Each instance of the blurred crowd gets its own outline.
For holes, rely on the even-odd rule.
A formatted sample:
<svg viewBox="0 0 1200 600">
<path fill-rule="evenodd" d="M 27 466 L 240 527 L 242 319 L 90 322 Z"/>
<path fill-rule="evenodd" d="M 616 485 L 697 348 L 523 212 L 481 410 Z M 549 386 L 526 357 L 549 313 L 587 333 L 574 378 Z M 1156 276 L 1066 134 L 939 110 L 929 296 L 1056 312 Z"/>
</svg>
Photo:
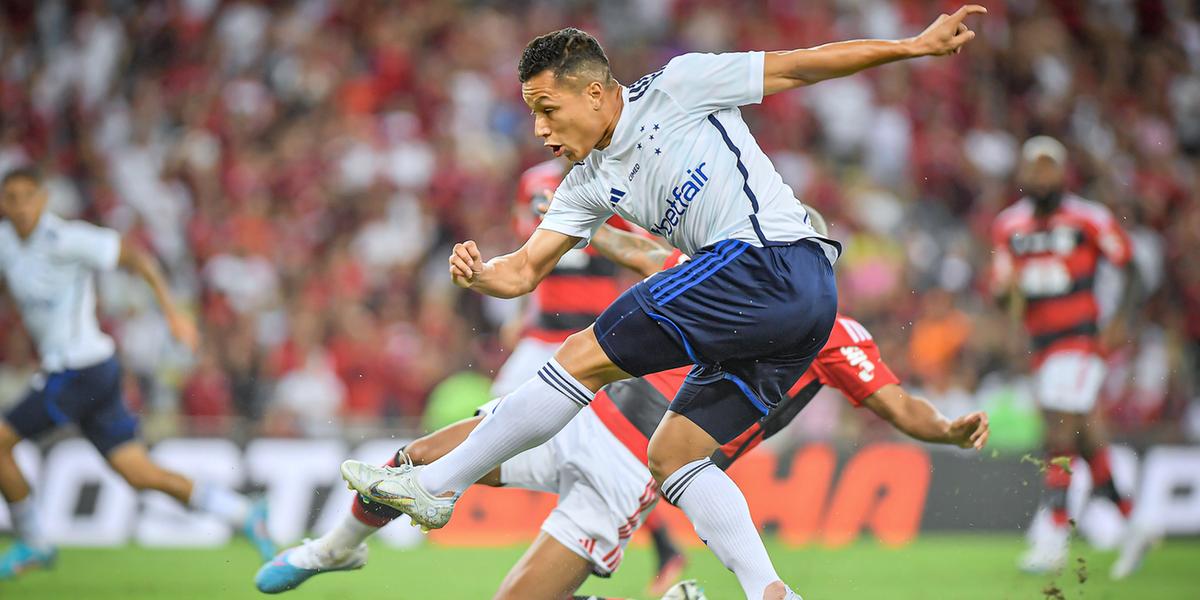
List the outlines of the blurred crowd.
<svg viewBox="0 0 1200 600">
<path fill-rule="evenodd" d="M 52 211 L 117 228 L 154 252 L 202 326 L 203 346 L 192 356 L 171 343 L 148 289 L 117 272 L 101 281 L 102 317 L 119 342 L 131 401 L 145 413 L 151 433 L 322 435 L 416 424 L 436 386 L 447 381 L 486 396 L 486 385 L 462 386 L 461 377 L 490 377 L 512 344 L 499 331 L 520 309 L 453 288 L 444 270 L 448 244 L 472 237 L 491 255 L 517 246 L 509 213 L 519 172 L 549 157 L 536 139 L 516 81 L 516 57 L 532 36 L 570 24 L 598 35 L 621 81 L 630 82 L 682 52 L 793 48 L 858 37 L 912 36 L 954 3 L 926 0 L 771 0 L 439 1 L 13 0 L 0 8 L 0 172 L 29 163 L 47 172 Z M 988 298 L 989 230 L 993 215 L 1020 196 L 1016 174 L 1020 144 L 1030 135 L 1053 134 L 1071 148 L 1071 189 L 1112 208 L 1135 240 L 1141 317 L 1112 355 L 1105 407 L 1121 435 L 1180 440 L 1200 429 L 1200 264 L 1188 255 L 1200 245 L 1200 20 L 1196 3 L 1182 0 L 1014 0 L 992 3 L 970 48 L 952 59 L 921 59 L 773 97 L 744 111 L 761 144 L 799 197 L 824 211 L 847 251 L 838 266 L 843 309 L 871 328 L 893 370 L 951 414 L 982 406 L 1015 423 L 1010 437 L 1037 436 L 1025 378 L 1028 356 L 1008 317 Z M 9 302 L 0 307 L 0 405 L 18 397 L 37 363 Z M 813 403 L 804 436 L 876 435 L 870 421 L 848 417 L 841 401 Z"/>
</svg>

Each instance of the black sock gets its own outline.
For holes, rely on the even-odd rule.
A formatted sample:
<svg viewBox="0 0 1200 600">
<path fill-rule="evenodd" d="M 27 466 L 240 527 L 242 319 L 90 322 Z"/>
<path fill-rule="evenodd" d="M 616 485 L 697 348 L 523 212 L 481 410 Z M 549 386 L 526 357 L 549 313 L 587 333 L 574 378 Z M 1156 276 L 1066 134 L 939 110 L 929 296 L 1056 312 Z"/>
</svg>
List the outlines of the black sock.
<svg viewBox="0 0 1200 600">
<path fill-rule="evenodd" d="M 659 569 L 666 565 L 670 560 L 679 555 L 679 551 L 670 538 L 667 527 L 663 526 L 650 529 L 650 531 L 655 548 Z"/>
</svg>

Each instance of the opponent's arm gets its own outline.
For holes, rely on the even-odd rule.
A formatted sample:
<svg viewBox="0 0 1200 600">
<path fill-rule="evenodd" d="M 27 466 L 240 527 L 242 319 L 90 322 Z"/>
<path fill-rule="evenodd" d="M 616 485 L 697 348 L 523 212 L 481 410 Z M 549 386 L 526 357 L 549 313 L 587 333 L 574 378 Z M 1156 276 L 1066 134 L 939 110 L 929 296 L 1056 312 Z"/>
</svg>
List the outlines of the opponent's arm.
<svg viewBox="0 0 1200 600">
<path fill-rule="evenodd" d="M 140 276 L 151 288 L 162 311 L 173 336 L 190 349 L 195 350 L 199 341 L 198 331 L 194 322 L 189 316 L 178 309 L 169 291 L 167 284 L 155 258 L 138 248 L 127 240 L 122 240 L 117 265 Z"/>
<path fill-rule="evenodd" d="M 550 273 L 561 258 L 582 239 L 546 229 L 537 229 L 523 246 L 515 252 L 483 261 L 474 240 L 456 244 L 449 259 L 449 270 L 453 282 L 460 287 L 472 289 L 484 294 L 501 298 L 512 298 L 530 293 Z"/>
<path fill-rule="evenodd" d="M 989 431 L 987 414 L 981 411 L 972 413 L 954 420 L 947 419 L 928 400 L 908 394 L 900 385 L 887 384 L 863 400 L 863 405 L 910 437 L 926 442 L 955 445 L 964 448 L 982 449 L 987 442 Z"/>
<path fill-rule="evenodd" d="M 637 234 L 621 230 L 606 224 L 601 227 L 592 238 L 590 245 L 606 258 L 647 277 L 661 271 L 665 262 L 671 255 L 671 251 L 653 240 Z"/>
<path fill-rule="evenodd" d="M 957 52 L 976 35 L 963 22 L 968 15 L 987 13 L 986 8 L 978 5 L 965 5 L 951 15 L 943 14 L 918 36 L 902 40 L 857 40 L 832 43 L 811 48 L 766 53 L 764 59 L 764 81 L 763 94 L 768 95 L 829 79 L 851 75 L 865 69 L 904 59 L 933 55 L 945 55 Z"/>
</svg>

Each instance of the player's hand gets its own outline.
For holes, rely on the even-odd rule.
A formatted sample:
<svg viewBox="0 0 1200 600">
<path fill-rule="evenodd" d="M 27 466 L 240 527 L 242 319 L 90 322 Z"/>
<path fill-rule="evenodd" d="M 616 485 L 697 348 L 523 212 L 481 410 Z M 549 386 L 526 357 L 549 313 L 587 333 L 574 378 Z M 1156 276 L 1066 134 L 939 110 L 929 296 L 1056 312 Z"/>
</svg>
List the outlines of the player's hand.
<svg viewBox="0 0 1200 600">
<path fill-rule="evenodd" d="M 968 15 L 975 14 L 986 14 L 988 9 L 979 5 L 965 5 L 951 15 L 941 14 L 930 26 L 914 39 L 919 55 L 935 55 L 939 56 L 957 53 L 964 45 L 975 37 L 975 32 L 969 29 L 963 22 Z"/>
<path fill-rule="evenodd" d="M 1111 352 L 1119 349 L 1129 342 L 1129 327 L 1125 319 L 1118 316 L 1110 321 L 1110 322 L 1102 331 L 1099 339 L 1101 348 L 1105 352 Z"/>
<path fill-rule="evenodd" d="M 544 217 L 548 211 L 553 200 L 554 191 L 549 189 L 544 189 L 542 194 L 534 198 L 534 204 L 533 208 L 536 214 L 540 217 Z"/>
<path fill-rule="evenodd" d="M 951 422 L 948 434 L 948 441 L 961 448 L 973 448 L 980 451 L 986 444 L 990 431 L 986 412 L 978 411 L 958 418 Z"/>
<path fill-rule="evenodd" d="M 453 283 L 462 288 L 470 288 L 475 282 L 484 269 L 484 264 L 475 242 L 469 240 L 462 243 L 455 244 L 449 259 L 449 270 Z"/>
<path fill-rule="evenodd" d="M 199 342 L 199 338 L 198 329 L 194 320 L 188 315 L 177 310 L 170 310 L 165 315 L 168 327 L 173 337 L 193 352 L 198 348 Z"/>
</svg>

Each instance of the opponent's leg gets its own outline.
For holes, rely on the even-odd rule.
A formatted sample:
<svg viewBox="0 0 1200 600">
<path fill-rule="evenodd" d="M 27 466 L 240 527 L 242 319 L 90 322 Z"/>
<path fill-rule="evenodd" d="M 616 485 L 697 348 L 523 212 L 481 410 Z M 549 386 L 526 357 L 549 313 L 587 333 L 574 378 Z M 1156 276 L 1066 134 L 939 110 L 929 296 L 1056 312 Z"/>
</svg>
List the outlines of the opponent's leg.
<svg viewBox="0 0 1200 600">
<path fill-rule="evenodd" d="M 610 382 L 628 377 L 607 358 L 590 327 L 567 339 L 551 361 L 535 376 L 502 400 L 489 419 L 474 430 L 464 443 L 441 459 L 421 471 L 419 478 L 423 487 L 434 495 L 457 494 L 501 463 L 525 450 L 542 444 L 560 430 L 585 406 L 590 402 L 599 388 Z"/>
<path fill-rule="evenodd" d="M 605 356 L 590 328 L 567 339 L 556 357 L 542 368 L 538 374 L 502 400 L 459 446 L 440 459 L 426 466 L 395 470 L 377 479 L 366 480 L 355 475 L 363 470 L 364 463 L 353 461 L 343 463 L 342 474 L 351 487 L 374 502 L 387 504 L 408 514 L 424 529 L 440 528 L 448 522 L 458 495 L 468 486 L 482 478 L 503 462 L 526 450 L 541 445 L 564 427 L 584 407 L 591 402 L 596 390 L 605 383 L 627 377 Z"/>
<path fill-rule="evenodd" d="M 1034 530 L 1030 549 L 1021 559 L 1019 567 L 1027 572 L 1040 573 L 1061 569 L 1066 559 L 1070 536 L 1067 494 L 1071 478 L 1070 463 L 1075 455 L 1076 445 L 1075 431 L 1080 425 L 1077 414 L 1044 409 L 1043 414 L 1046 427 L 1044 446 L 1045 451 L 1044 486 L 1041 507 L 1050 513 L 1051 525 L 1043 531 Z"/>
<path fill-rule="evenodd" d="M 170 496 L 185 506 L 217 516 L 227 523 L 239 529 L 254 545 L 264 560 L 274 555 L 274 545 L 266 531 L 267 513 L 265 503 L 252 501 L 246 497 L 225 487 L 209 482 L 196 482 L 176 472 L 163 468 L 152 460 L 145 445 L 139 441 L 133 440 L 115 447 L 108 451 L 106 457 L 111 467 L 133 488 L 139 490 L 157 490 Z"/>
<path fill-rule="evenodd" d="M 1117 507 L 1127 521 L 1120 545 L 1118 558 L 1111 567 L 1110 576 L 1114 579 L 1123 579 L 1134 573 L 1140 566 L 1147 553 L 1160 536 L 1143 515 L 1135 516 L 1132 500 L 1118 491 L 1113 480 L 1106 432 L 1102 418 L 1094 411 L 1089 415 L 1079 415 L 1083 423 L 1078 436 L 1079 451 L 1088 464 L 1093 483 L 1092 494 L 1107 499 Z"/>
<path fill-rule="evenodd" d="M 495 596 L 495 600 L 521 600 L 533 598 L 551 600 L 570 599 L 591 573 L 591 563 L 546 533 L 542 531 L 528 550 L 506 576 Z"/>
<path fill-rule="evenodd" d="M 362 568 L 367 561 L 368 551 L 365 540 L 383 527 L 403 514 L 399 510 L 383 504 L 369 501 L 355 492 L 350 514 L 346 515 L 333 529 L 317 539 L 307 541 L 302 545 L 285 550 L 260 568 L 255 579 L 256 587 L 263 593 L 278 593 L 294 589 L 316 574 Z M 483 418 L 472 417 L 431 433 L 402 448 L 386 463 L 384 467 L 396 468 L 406 464 L 423 465 L 443 456 L 463 441 Z M 493 486 L 500 485 L 499 467 L 477 483 Z M 372 477 L 364 472 L 363 477 Z"/>
<path fill-rule="evenodd" d="M 663 497 L 684 511 L 695 527 L 696 533 L 738 579 L 748 600 L 777 600 L 794 596 L 777 575 L 751 516 L 745 498 L 734 482 L 708 458 L 719 446 L 718 441 L 689 418 L 674 412 L 668 412 L 651 439 L 648 450 L 651 472 L 660 483 Z"/>
<path fill-rule="evenodd" d="M 16 543 L 0 557 L 0 580 L 13 578 L 25 571 L 53 566 L 57 552 L 47 539 L 41 520 L 37 499 L 15 460 L 14 453 L 15 446 L 24 437 L 7 419 L 14 419 L 12 423 L 23 423 L 25 432 L 50 429 L 54 423 L 44 414 L 44 407 L 37 397 L 37 391 L 32 393 L 10 411 L 5 420 L 0 418 L 0 493 L 7 502 L 16 539 Z"/>
<path fill-rule="evenodd" d="M 679 580 L 687 563 L 686 557 L 678 548 L 671 538 L 669 530 L 661 515 L 661 508 L 657 508 L 649 514 L 643 526 L 651 535 L 657 561 L 655 577 L 647 589 L 647 594 L 652 597 L 660 597 Z"/>
<path fill-rule="evenodd" d="M 1095 411 L 1090 415 L 1082 417 L 1083 423 L 1079 431 L 1078 444 L 1080 453 L 1088 465 L 1093 485 L 1092 494 L 1112 502 L 1127 520 L 1132 513 L 1133 507 L 1132 499 L 1118 491 L 1113 480 L 1107 433 L 1103 420 Z"/>
</svg>

